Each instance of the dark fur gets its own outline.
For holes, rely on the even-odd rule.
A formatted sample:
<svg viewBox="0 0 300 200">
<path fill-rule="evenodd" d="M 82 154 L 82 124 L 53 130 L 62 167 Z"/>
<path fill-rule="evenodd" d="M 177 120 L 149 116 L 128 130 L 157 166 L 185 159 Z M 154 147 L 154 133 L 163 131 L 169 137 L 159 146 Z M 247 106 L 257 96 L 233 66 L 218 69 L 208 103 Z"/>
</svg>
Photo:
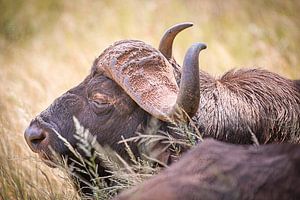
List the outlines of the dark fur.
<svg viewBox="0 0 300 200">
<path fill-rule="evenodd" d="M 211 137 L 232 143 L 249 144 L 253 143 L 251 131 L 257 138 L 259 143 L 284 142 L 299 143 L 300 135 L 300 93 L 295 85 L 293 81 L 284 78 L 274 73 L 269 72 L 265 70 L 255 69 L 248 70 L 242 69 L 240 70 L 233 70 L 228 72 L 219 79 L 215 79 L 209 75 L 202 71 L 200 74 L 200 92 L 201 96 L 199 110 L 194 120 L 198 127 L 205 137 Z"/>
<path fill-rule="evenodd" d="M 255 147 L 253 146 L 228 144 L 209 139 L 193 148 L 176 163 L 169 168 L 140 185 L 123 193 L 113 200 L 157 200 L 161 199 L 168 200 L 190 200 L 194 199 L 201 200 L 213 200 L 217 199 L 232 200 L 237 199 L 250 200 L 263 200 L 267 199 L 278 200 L 300 199 L 300 146 L 295 144 L 274 144 Z"/>
<path fill-rule="evenodd" d="M 207 137 L 213 137 L 227 142 L 249 144 L 253 142 L 249 129 L 255 134 L 260 143 L 279 142 L 285 141 L 290 142 L 299 142 L 300 105 L 299 94 L 292 82 L 277 75 L 263 70 L 239 70 L 229 72 L 220 79 L 215 79 L 203 72 L 200 73 L 200 89 L 201 97 L 199 111 L 193 119 L 201 132 Z M 152 116 L 147 113 L 132 100 L 117 83 L 110 79 L 104 74 L 96 70 L 97 59 L 89 76 L 81 83 L 58 98 L 44 111 L 31 122 L 30 127 L 37 127 L 48 132 L 48 137 L 38 145 L 39 150 L 44 152 L 51 160 L 51 153 L 48 146 L 63 156 L 73 157 L 68 149 L 56 135 L 53 130 L 57 131 L 76 148 L 77 142 L 74 137 L 75 128 L 72 117 L 75 116 L 84 127 L 88 129 L 92 134 L 97 136 L 97 140 L 100 144 L 109 146 L 126 159 L 127 154 L 123 145 L 117 143 L 122 137 L 127 138 L 134 136 L 137 129 L 142 133 L 147 127 L 148 121 Z M 105 95 L 104 99 L 93 100 L 93 95 L 97 93 Z M 178 83 L 179 72 L 176 67 L 176 63 L 172 61 Z M 138 157 L 139 154 L 136 145 L 130 144 L 133 151 Z M 167 123 L 162 123 L 161 129 L 166 130 L 171 134 L 172 130 L 167 130 Z M 104 168 L 99 167 L 99 175 L 106 175 Z"/>
</svg>

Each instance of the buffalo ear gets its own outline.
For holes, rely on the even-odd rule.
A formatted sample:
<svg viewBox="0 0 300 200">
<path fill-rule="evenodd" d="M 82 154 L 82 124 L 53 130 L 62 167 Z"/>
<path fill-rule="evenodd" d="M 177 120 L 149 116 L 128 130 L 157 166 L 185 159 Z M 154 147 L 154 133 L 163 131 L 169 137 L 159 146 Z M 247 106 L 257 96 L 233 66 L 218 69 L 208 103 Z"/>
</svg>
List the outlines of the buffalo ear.
<svg viewBox="0 0 300 200">
<path fill-rule="evenodd" d="M 167 60 L 159 51 L 143 42 L 134 40 L 124 40 L 114 44 L 105 50 L 99 57 L 96 62 L 96 70 L 102 73 L 111 79 L 117 82 L 117 83 L 138 105 L 153 116 L 166 122 L 168 117 L 167 114 L 176 102 L 177 94 L 179 91 L 173 72 L 173 68 Z"/>
<path fill-rule="evenodd" d="M 200 99 L 199 74 L 199 62 L 198 60 L 200 51 L 206 48 L 206 44 L 196 43 L 191 46 L 186 53 L 182 69 L 182 73 L 180 87 L 180 91 L 177 85 L 173 72 L 173 67 L 163 55 L 157 50 L 141 41 L 131 40 L 125 40 L 116 43 L 104 51 L 97 60 L 96 65 L 96 70 L 115 81 L 139 106 L 156 118 L 168 122 L 173 122 L 178 120 L 178 114 L 182 114 L 178 121 L 187 121 L 186 115 L 192 117 L 197 112 Z"/>
</svg>

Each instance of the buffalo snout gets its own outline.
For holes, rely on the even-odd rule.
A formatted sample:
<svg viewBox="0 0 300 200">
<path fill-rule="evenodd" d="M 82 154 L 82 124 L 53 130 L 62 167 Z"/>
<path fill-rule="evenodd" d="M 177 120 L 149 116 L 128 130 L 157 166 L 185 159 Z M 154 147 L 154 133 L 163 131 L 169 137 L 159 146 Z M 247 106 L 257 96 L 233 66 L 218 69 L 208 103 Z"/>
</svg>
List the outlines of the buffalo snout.
<svg viewBox="0 0 300 200">
<path fill-rule="evenodd" d="M 44 143 L 47 143 L 49 135 L 48 132 L 37 125 L 35 124 L 31 124 L 25 131 L 24 136 L 27 143 L 31 150 L 36 153 L 41 149 L 41 145 L 48 145 Z"/>
</svg>

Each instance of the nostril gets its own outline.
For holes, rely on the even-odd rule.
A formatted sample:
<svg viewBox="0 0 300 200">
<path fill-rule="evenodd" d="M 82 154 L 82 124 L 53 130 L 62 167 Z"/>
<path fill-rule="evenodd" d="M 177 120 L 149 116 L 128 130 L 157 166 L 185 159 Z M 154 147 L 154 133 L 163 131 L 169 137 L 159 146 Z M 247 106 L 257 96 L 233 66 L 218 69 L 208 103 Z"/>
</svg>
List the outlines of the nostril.
<svg viewBox="0 0 300 200">
<path fill-rule="evenodd" d="M 43 141 L 46 137 L 47 136 L 42 135 L 41 138 L 33 139 L 31 139 L 31 143 L 35 145 L 37 145 Z"/>
<path fill-rule="evenodd" d="M 29 126 L 26 130 L 24 134 L 26 141 L 29 146 L 32 150 L 36 152 L 38 149 L 39 144 L 44 140 L 45 140 L 47 136 L 47 132 L 40 128 L 36 126 Z"/>
</svg>

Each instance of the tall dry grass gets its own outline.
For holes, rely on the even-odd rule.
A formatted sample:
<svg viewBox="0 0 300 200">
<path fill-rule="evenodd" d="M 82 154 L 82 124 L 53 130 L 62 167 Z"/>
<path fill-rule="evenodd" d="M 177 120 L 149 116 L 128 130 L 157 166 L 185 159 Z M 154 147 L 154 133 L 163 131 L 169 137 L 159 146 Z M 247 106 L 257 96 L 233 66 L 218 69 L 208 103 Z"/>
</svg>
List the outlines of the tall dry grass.
<svg viewBox="0 0 300 200">
<path fill-rule="evenodd" d="M 201 68 L 213 74 L 218 75 L 234 67 L 259 67 L 267 69 L 287 77 L 300 79 L 300 12 L 300 1 L 285 1 L 276 0 L 246 1 L 231 0 L 173 1 L 169 0 L 153 1 L 140 0 L 116 1 L 77 0 L 73 1 L 47 0 L 43 1 L 35 0 L 0 0 L 0 150 L 0 199 L 78 199 L 68 179 L 59 170 L 46 167 L 27 147 L 23 138 L 23 133 L 31 118 L 47 107 L 54 99 L 65 91 L 78 83 L 86 76 L 93 61 L 107 46 L 120 39 L 139 39 L 157 47 L 161 36 L 166 28 L 179 22 L 188 21 L 194 22 L 195 27 L 181 33 L 175 41 L 174 55 L 180 64 L 188 46 L 194 42 L 205 42 L 209 47 L 201 56 Z"/>
</svg>

